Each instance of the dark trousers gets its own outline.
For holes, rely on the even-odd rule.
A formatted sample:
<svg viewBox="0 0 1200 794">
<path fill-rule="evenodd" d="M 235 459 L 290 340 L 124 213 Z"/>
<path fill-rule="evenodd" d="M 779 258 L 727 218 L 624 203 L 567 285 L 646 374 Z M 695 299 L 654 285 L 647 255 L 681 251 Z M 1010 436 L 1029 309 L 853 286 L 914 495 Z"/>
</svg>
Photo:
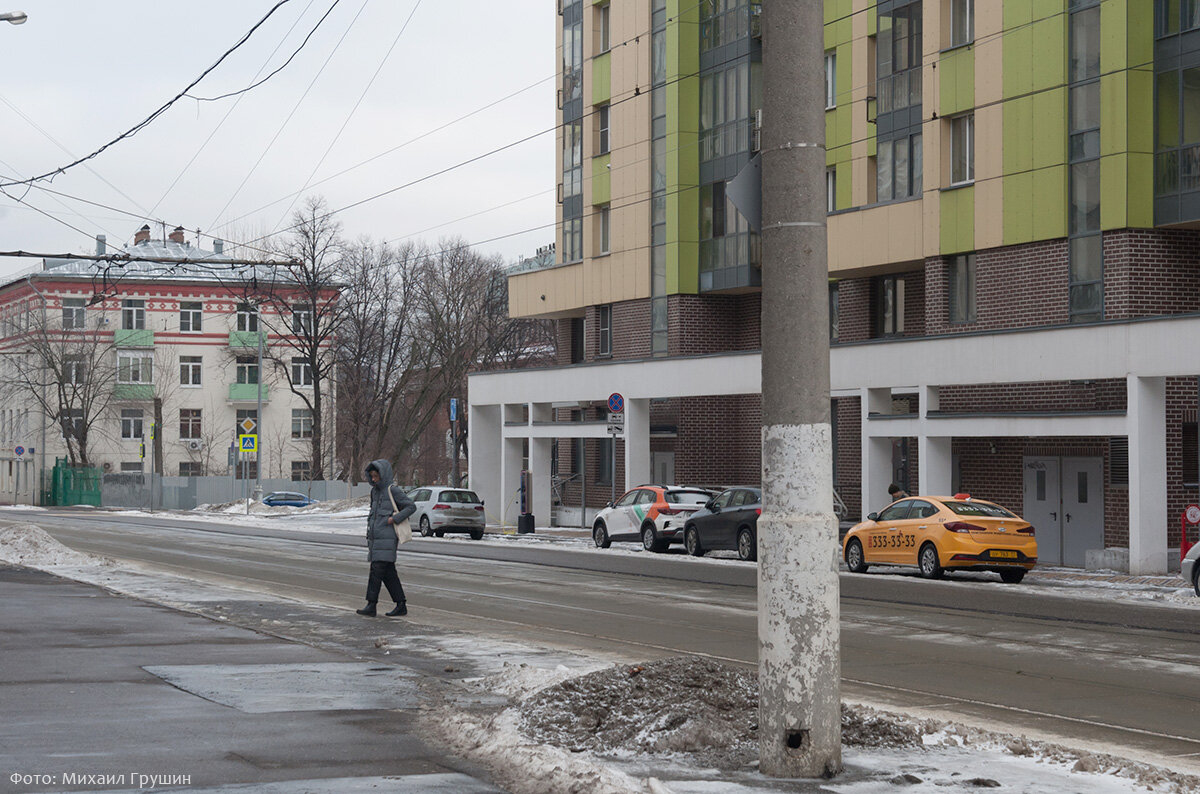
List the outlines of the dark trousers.
<svg viewBox="0 0 1200 794">
<path fill-rule="evenodd" d="M 370 573 L 367 588 L 366 599 L 369 604 L 374 604 L 378 601 L 381 585 L 385 585 L 389 594 L 397 604 L 405 604 L 406 600 L 405 594 L 394 563 L 385 561 L 371 561 L 370 566 Z"/>
</svg>

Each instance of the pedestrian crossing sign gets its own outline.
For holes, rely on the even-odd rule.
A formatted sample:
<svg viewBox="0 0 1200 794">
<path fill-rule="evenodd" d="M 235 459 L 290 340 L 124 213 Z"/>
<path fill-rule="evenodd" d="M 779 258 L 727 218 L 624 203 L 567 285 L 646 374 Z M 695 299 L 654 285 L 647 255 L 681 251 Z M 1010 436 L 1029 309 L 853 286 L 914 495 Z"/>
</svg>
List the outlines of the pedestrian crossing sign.
<svg viewBox="0 0 1200 794">
<path fill-rule="evenodd" d="M 257 440 L 258 436 L 255 434 L 251 434 L 247 435 L 239 435 L 239 449 L 243 452 L 257 452 Z"/>
</svg>

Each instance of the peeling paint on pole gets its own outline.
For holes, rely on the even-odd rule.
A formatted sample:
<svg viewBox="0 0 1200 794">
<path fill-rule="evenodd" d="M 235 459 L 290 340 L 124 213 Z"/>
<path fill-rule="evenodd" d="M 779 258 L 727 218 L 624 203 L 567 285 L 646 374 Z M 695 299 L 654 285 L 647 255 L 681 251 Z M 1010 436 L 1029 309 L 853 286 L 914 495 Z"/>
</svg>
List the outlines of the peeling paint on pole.
<svg viewBox="0 0 1200 794">
<path fill-rule="evenodd" d="M 832 468 L 827 454 L 832 440 L 829 424 L 767 427 L 763 429 L 764 511 L 758 523 L 759 564 L 758 575 L 759 608 L 760 766 L 766 775 L 816 777 L 841 770 L 839 583 L 837 575 L 837 522 L 832 503 Z M 813 513 L 812 505 L 825 505 L 824 509 Z"/>
</svg>

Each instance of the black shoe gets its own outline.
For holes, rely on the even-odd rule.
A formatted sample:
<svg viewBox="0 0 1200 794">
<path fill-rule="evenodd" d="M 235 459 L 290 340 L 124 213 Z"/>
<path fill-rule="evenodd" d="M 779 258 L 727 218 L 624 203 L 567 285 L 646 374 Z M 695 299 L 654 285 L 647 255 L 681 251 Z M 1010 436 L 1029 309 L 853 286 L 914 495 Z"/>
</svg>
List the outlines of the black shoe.
<svg viewBox="0 0 1200 794">
<path fill-rule="evenodd" d="M 386 616 L 402 616 L 407 615 L 408 611 L 405 603 L 398 603 L 393 610 L 386 613 Z"/>
<path fill-rule="evenodd" d="M 369 604 L 363 608 L 356 610 L 356 613 L 363 616 L 374 617 L 376 616 L 376 608 L 375 604 Z"/>
</svg>

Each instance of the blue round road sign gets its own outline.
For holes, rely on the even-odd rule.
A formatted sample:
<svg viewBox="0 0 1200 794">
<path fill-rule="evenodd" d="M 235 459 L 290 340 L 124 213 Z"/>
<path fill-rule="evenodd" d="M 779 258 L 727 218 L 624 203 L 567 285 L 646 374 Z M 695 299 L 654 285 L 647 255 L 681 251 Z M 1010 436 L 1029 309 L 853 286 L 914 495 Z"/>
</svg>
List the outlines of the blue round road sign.
<svg viewBox="0 0 1200 794">
<path fill-rule="evenodd" d="M 17 446 L 15 449 L 15 453 L 17 456 L 21 456 L 25 453 L 25 449 L 21 446 Z"/>
<path fill-rule="evenodd" d="M 612 393 L 608 399 L 608 408 L 610 412 L 617 413 L 623 412 L 624 403 L 622 395 L 619 393 Z"/>
</svg>

